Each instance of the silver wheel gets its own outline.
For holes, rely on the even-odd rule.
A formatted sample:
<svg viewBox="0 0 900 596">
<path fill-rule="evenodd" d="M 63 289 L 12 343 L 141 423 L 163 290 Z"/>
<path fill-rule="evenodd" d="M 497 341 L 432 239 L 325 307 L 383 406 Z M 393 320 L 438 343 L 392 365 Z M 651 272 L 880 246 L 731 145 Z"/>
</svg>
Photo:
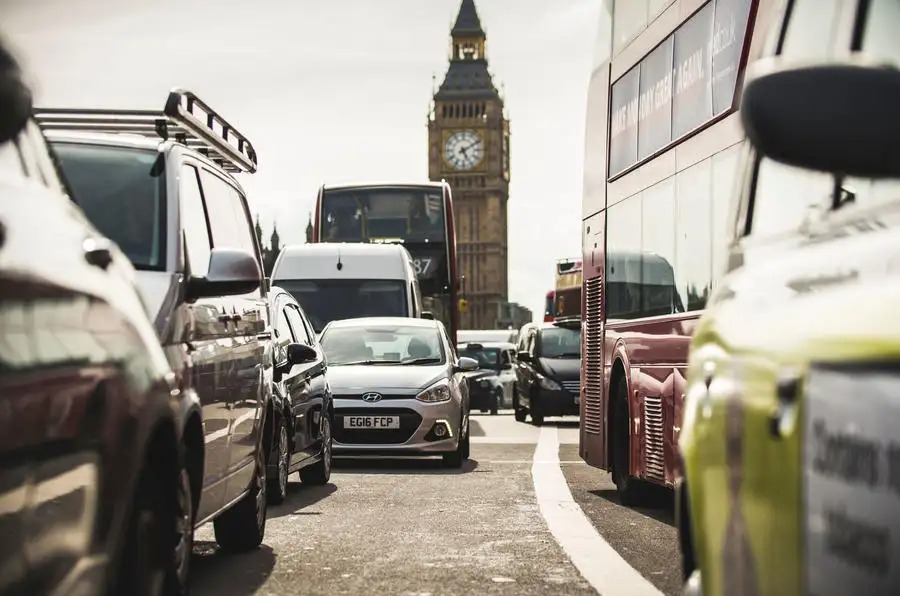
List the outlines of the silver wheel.
<svg viewBox="0 0 900 596">
<path fill-rule="evenodd" d="M 288 443 L 287 429 L 283 423 L 280 428 L 279 439 L 279 445 L 278 476 L 279 488 L 283 496 L 287 491 L 288 473 L 290 462 L 290 453 Z"/>
</svg>

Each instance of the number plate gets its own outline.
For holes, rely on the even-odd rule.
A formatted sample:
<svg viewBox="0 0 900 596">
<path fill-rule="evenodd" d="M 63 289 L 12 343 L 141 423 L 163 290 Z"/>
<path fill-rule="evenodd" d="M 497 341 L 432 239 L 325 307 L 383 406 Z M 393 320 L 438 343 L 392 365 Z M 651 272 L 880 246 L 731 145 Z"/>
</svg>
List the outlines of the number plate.
<svg viewBox="0 0 900 596">
<path fill-rule="evenodd" d="M 344 416 L 344 429 L 400 429 L 400 420 L 398 416 Z"/>
<path fill-rule="evenodd" d="M 803 430 L 803 524 L 807 589 L 810 594 L 868 594 L 895 593 L 900 581 L 900 434 L 900 374 L 874 371 L 855 371 L 845 372 L 813 368 L 810 374 L 805 405 L 806 412 Z"/>
</svg>

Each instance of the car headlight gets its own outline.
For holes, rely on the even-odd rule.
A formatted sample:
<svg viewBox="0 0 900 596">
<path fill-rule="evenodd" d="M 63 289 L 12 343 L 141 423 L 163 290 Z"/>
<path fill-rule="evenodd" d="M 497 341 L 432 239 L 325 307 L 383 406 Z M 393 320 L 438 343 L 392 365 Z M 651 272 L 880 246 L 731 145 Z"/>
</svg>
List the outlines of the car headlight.
<svg viewBox="0 0 900 596">
<path fill-rule="evenodd" d="M 548 377 L 543 377 L 540 381 L 540 386 L 544 389 L 553 391 L 557 391 L 562 389 L 561 385 L 556 381 Z"/>
<path fill-rule="evenodd" d="M 451 398 L 449 383 L 447 379 L 441 379 L 424 390 L 417 395 L 416 399 L 423 402 L 434 403 L 449 401 Z"/>
</svg>

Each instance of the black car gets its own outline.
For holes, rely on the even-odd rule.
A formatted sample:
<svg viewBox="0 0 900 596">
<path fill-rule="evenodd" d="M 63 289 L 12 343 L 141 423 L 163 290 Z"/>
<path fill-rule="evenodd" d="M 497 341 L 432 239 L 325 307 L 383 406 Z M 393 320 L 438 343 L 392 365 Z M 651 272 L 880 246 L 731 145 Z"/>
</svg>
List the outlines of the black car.
<svg viewBox="0 0 900 596">
<path fill-rule="evenodd" d="M 325 356 L 307 316 L 292 295 L 282 288 L 272 287 L 269 292 L 270 318 L 273 323 L 276 337 L 274 353 L 274 409 L 272 451 L 268 459 L 269 501 L 275 504 L 283 502 L 286 497 L 288 475 L 296 470 L 304 484 L 323 485 L 329 481 L 332 467 L 332 445 L 333 411 L 332 396 L 326 378 L 326 365 Z"/>
<path fill-rule="evenodd" d="M 30 95 L 11 56 L 0 46 L 0 594 L 144 594 L 151 577 L 159 577 L 167 594 L 179 584 L 175 553 L 188 546 L 178 536 L 182 453 L 175 432 L 176 414 L 183 400 L 133 280 L 135 273 L 127 257 L 92 225 L 71 199 L 38 126 L 32 121 Z"/>
<path fill-rule="evenodd" d="M 469 388 L 470 402 L 469 407 L 484 412 L 490 411 L 491 415 L 497 415 L 499 408 L 504 407 L 505 395 L 512 395 L 515 382 L 515 372 L 513 368 L 513 351 L 515 347 L 512 343 L 500 342 L 481 343 L 477 341 L 458 345 L 458 354 L 478 361 L 479 366 L 478 370 L 466 373 L 465 377 Z"/>
<path fill-rule="evenodd" d="M 534 425 L 541 425 L 545 416 L 579 415 L 581 349 L 581 326 L 579 321 L 566 322 L 535 324 L 529 325 L 520 339 L 520 349 L 518 356 L 516 392 L 513 401 L 516 421 L 524 422 L 530 413 Z"/>
</svg>

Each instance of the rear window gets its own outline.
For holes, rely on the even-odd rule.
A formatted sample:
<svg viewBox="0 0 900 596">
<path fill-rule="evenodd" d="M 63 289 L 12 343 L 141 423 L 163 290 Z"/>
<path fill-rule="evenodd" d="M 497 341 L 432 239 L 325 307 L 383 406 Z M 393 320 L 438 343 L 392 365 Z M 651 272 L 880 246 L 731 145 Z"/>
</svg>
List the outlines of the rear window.
<svg viewBox="0 0 900 596">
<path fill-rule="evenodd" d="M 407 301 L 407 288 L 405 282 L 400 280 L 363 280 L 277 280 L 275 284 L 291 293 L 303 309 L 315 331 L 319 334 L 330 321 L 364 317 L 399 316 L 403 317 L 410 316 Z"/>
<path fill-rule="evenodd" d="M 104 235 L 116 243 L 137 269 L 160 270 L 165 269 L 165 230 L 164 159 L 157 151 L 68 143 L 55 143 L 54 148 L 64 174 L 69 183 L 75 200 L 96 228 Z"/>
</svg>

